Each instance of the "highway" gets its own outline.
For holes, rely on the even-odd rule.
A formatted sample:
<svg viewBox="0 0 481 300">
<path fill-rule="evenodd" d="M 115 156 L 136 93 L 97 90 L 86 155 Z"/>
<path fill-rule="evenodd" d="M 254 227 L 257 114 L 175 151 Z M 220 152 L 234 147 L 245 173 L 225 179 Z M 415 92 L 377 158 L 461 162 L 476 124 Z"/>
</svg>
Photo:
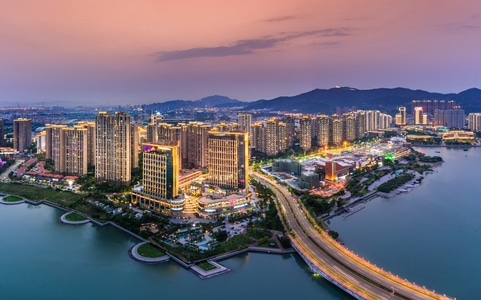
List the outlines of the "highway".
<svg viewBox="0 0 481 300">
<path fill-rule="evenodd" d="M 298 204 L 297 200 L 293 198 L 285 187 L 278 184 L 273 180 L 261 174 L 252 172 L 253 177 L 265 185 L 270 187 L 276 195 L 279 202 L 278 208 L 282 212 L 281 218 L 290 231 L 290 238 L 298 252 L 320 271 L 335 281 L 345 289 L 356 295 L 359 299 L 450 299 L 450 298 L 400 278 L 385 271 L 359 257 L 330 237 L 325 231 L 318 227 L 313 219 L 306 213 L 303 205 Z"/>
</svg>

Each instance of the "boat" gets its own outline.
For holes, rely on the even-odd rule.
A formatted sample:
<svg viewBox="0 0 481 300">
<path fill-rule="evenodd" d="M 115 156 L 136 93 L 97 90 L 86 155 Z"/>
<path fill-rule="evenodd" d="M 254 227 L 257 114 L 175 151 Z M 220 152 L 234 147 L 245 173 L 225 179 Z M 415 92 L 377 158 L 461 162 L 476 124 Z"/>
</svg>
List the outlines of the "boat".
<svg viewBox="0 0 481 300">
<path fill-rule="evenodd" d="M 468 149 L 466 148 L 464 148 L 463 151 L 468 151 Z"/>
<path fill-rule="evenodd" d="M 435 151 L 435 153 L 440 153 L 440 151 Z"/>
</svg>

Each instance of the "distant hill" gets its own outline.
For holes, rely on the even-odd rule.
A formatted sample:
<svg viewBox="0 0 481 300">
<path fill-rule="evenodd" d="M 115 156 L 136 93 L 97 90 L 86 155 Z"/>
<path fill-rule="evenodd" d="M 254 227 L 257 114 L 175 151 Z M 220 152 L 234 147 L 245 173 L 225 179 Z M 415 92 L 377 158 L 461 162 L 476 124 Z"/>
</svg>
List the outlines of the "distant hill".
<svg viewBox="0 0 481 300">
<path fill-rule="evenodd" d="M 258 110 L 260 109 L 282 111 L 297 111 L 303 113 L 322 113 L 331 114 L 336 112 L 336 107 L 345 108 L 356 107 L 360 109 L 377 109 L 387 112 L 391 112 L 395 110 L 400 106 L 405 106 L 410 107 L 411 101 L 416 99 L 421 100 L 427 99 L 448 100 L 454 100 L 464 108 L 467 109 L 481 111 L 481 90 L 477 89 L 472 89 L 456 94 L 448 94 L 434 93 L 421 90 L 414 90 L 403 88 L 384 88 L 365 90 L 360 90 L 348 87 L 339 87 L 341 88 L 321 89 L 316 89 L 299 95 L 288 97 L 280 97 L 270 100 L 266 100 L 254 102 L 246 106 L 243 110 Z"/>
<path fill-rule="evenodd" d="M 405 106 L 409 108 L 412 100 L 422 100 L 426 99 L 435 100 L 455 100 L 467 113 L 472 112 L 481 112 L 481 90 L 476 88 L 469 89 L 459 93 L 452 93 L 446 94 L 403 88 L 382 88 L 365 90 L 361 90 L 349 87 L 339 87 L 328 89 L 315 89 L 308 92 L 293 96 L 283 96 L 268 100 L 264 99 L 252 102 L 244 102 L 223 96 L 212 96 L 193 101 L 189 100 L 175 100 L 159 103 L 144 105 L 144 110 L 149 111 L 159 111 L 159 112 L 184 108 L 223 107 L 228 107 L 232 108 L 237 107 L 243 111 L 263 110 L 274 111 L 284 111 L 306 113 L 322 113 L 331 114 L 336 112 L 336 108 L 340 107 L 342 112 L 345 107 L 350 108 L 355 107 L 359 109 L 378 109 L 384 112 L 390 113 L 394 113 L 399 106 Z"/>
<path fill-rule="evenodd" d="M 215 95 L 196 100 L 173 100 L 165 102 L 159 103 L 147 104 L 143 106 L 143 110 L 153 112 L 158 111 L 160 112 L 185 108 L 194 108 L 217 107 L 228 107 L 245 106 L 247 102 L 243 102 L 235 99 L 233 99 L 223 96 Z"/>
</svg>

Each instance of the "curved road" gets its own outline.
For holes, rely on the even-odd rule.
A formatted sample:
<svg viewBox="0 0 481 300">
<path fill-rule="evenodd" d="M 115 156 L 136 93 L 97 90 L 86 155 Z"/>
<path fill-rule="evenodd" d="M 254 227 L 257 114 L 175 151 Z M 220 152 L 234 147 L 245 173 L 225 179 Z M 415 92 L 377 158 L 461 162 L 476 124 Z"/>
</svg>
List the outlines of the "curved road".
<svg viewBox="0 0 481 300">
<path fill-rule="evenodd" d="M 283 219 L 291 232 L 291 239 L 301 253 L 314 265 L 320 270 L 350 291 L 364 299 L 451 299 L 445 296 L 423 288 L 389 273 L 364 260 L 341 245 L 316 225 L 314 220 L 310 217 L 290 194 L 284 186 L 277 185 L 276 182 L 261 174 L 252 172 L 253 177 L 265 185 L 270 186 L 276 195 L 281 205 L 280 209 L 285 217 Z"/>
</svg>

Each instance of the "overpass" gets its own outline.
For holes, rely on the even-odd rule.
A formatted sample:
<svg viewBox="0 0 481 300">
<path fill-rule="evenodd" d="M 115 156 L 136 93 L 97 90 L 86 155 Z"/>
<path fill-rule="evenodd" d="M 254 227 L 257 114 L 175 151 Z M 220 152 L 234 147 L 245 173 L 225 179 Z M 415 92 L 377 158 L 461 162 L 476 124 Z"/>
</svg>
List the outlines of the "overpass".
<svg viewBox="0 0 481 300">
<path fill-rule="evenodd" d="M 296 199 L 292 197 L 287 189 L 266 176 L 253 172 L 252 176 L 260 182 L 273 190 L 278 200 L 276 204 L 282 220 L 289 234 L 293 247 L 305 261 L 312 271 L 320 275 L 352 296 L 357 299 L 451 299 L 444 295 L 440 295 L 433 290 L 429 290 L 390 273 L 378 267 L 353 253 L 328 235 L 305 210 L 304 206 L 298 203 Z"/>
</svg>

